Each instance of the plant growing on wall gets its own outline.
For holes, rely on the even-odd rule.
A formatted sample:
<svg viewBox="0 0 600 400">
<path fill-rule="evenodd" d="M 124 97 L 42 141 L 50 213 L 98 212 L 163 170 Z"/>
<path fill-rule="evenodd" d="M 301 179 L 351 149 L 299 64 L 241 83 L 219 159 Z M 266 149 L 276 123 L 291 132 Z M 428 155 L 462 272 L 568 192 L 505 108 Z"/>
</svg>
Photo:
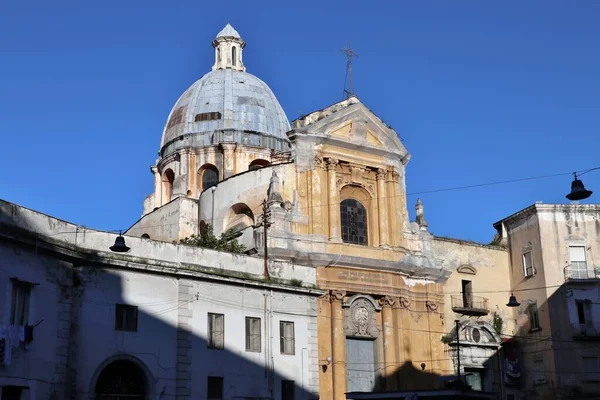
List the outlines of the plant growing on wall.
<svg viewBox="0 0 600 400">
<path fill-rule="evenodd" d="M 492 324 L 495 330 L 498 334 L 498 335 L 502 335 L 503 325 L 503 319 L 496 311 L 495 313 L 494 311 Z"/>
<path fill-rule="evenodd" d="M 245 246 L 238 243 L 237 240 L 237 232 L 229 230 L 221 234 L 221 236 L 217 238 L 215 235 L 211 224 L 205 224 L 201 229 L 199 235 L 192 235 L 180 240 L 180 244 L 211 249 L 238 254 L 243 253 L 247 250 Z"/>
</svg>

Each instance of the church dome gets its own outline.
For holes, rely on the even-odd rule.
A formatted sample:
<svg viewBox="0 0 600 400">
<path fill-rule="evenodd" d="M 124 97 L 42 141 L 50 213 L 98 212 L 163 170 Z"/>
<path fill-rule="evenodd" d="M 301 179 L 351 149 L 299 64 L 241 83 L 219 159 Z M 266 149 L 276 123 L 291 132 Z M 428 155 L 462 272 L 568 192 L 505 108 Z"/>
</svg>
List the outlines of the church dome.
<svg viewBox="0 0 600 400">
<path fill-rule="evenodd" d="M 203 76 L 184 92 L 172 109 L 163 132 L 161 144 L 161 155 L 166 155 L 181 147 L 197 147 L 226 142 L 236 142 L 247 145 L 270 148 L 282 152 L 290 146 L 285 132 L 290 131 L 290 124 L 281 106 L 268 85 L 258 78 L 246 72 L 243 64 L 242 53 L 245 43 L 229 23 L 217 36 L 212 43 L 215 50 L 215 63 L 212 71 Z"/>
</svg>

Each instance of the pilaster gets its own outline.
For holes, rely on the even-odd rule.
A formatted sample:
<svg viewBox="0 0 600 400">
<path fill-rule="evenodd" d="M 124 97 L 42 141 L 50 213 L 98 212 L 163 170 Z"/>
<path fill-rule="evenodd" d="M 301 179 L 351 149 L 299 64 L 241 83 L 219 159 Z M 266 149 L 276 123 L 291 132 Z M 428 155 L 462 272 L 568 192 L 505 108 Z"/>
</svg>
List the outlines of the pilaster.
<svg viewBox="0 0 600 400">
<path fill-rule="evenodd" d="M 331 298 L 332 341 L 333 387 L 333 400 L 345 400 L 346 384 L 346 366 L 345 347 L 344 316 L 342 306 L 342 302 L 345 295 L 344 291 L 334 290 L 330 292 Z"/>
<path fill-rule="evenodd" d="M 388 222 L 387 209 L 386 205 L 387 203 L 386 194 L 385 179 L 387 174 L 386 170 L 382 169 L 378 169 L 376 174 L 377 184 L 377 205 L 378 211 L 379 233 L 379 244 L 381 247 L 385 247 L 389 244 L 388 239 Z"/>
<path fill-rule="evenodd" d="M 393 374 L 396 372 L 396 363 L 395 350 L 396 346 L 395 341 L 394 320 L 392 307 L 396 301 L 396 299 L 390 296 L 385 296 L 378 301 L 382 308 L 383 343 L 384 349 L 384 373 L 386 385 L 386 390 L 392 391 L 397 389 L 396 381 Z"/>
<path fill-rule="evenodd" d="M 340 227 L 339 219 L 340 211 L 340 206 L 339 195 L 337 187 L 337 176 L 336 169 L 338 164 L 338 160 L 331 158 L 327 158 L 326 162 L 328 185 L 328 200 L 329 222 L 329 241 L 340 241 L 341 236 L 339 231 Z"/>
<path fill-rule="evenodd" d="M 151 171 L 154 175 L 154 187 L 155 185 L 154 194 L 154 208 L 158 208 L 162 206 L 162 182 L 160 173 L 157 167 L 152 165 L 151 170 Z"/>
</svg>

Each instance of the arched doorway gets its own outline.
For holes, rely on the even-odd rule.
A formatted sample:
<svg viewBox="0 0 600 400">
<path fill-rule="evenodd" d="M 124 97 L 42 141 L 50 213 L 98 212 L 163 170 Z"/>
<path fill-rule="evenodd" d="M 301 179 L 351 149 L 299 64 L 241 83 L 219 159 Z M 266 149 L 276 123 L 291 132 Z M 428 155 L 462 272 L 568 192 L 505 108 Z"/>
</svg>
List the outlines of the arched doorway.
<svg viewBox="0 0 600 400">
<path fill-rule="evenodd" d="M 96 381 L 95 390 L 95 400 L 144 400 L 148 399 L 148 385 L 147 378 L 144 372 L 137 363 L 125 359 L 121 359 L 112 362 L 105 367 L 101 372 Z"/>
</svg>

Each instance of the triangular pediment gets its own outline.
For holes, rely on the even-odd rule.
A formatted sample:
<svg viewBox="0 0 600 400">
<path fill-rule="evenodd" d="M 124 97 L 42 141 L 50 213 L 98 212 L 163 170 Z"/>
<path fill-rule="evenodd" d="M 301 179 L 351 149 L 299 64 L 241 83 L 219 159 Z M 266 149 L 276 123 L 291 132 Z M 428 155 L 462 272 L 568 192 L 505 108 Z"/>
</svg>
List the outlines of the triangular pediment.
<svg viewBox="0 0 600 400">
<path fill-rule="evenodd" d="M 337 142 L 346 142 L 354 148 L 362 148 L 367 152 L 371 149 L 395 154 L 401 157 L 406 155 L 407 151 L 396 132 L 366 107 L 356 98 L 351 98 L 344 101 L 305 116 L 300 120 L 294 121 L 295 132 L 321 136 Z"/>
</svg>

